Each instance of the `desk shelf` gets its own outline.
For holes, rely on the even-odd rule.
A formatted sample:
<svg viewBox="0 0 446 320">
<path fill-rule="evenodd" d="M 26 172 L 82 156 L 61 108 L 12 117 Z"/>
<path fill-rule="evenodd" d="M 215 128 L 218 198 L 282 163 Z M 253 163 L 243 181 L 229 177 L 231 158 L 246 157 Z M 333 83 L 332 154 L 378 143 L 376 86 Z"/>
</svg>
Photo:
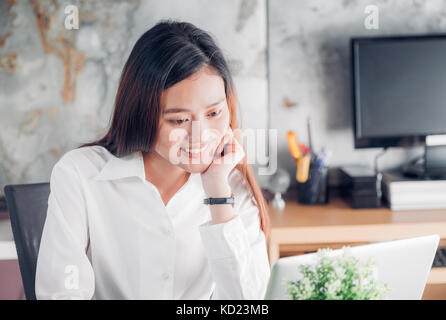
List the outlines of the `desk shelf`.
<svg viewBox="0 0 446 320">
<path fill-rule="evenodd" d="M 269 205 L 269 213 L 271 221 L 271 230 L 269 248 L 270 260 L 271 264 L 280 257 L 281 249 L 292 246 L 299 247 L 302 252 L 306 247 L 311 249 L 317 246 L 325 246 L 329 244 L 341 244 L 352 243 L 359 244 L 393 240 L 433 234 L 438 234 L 441 240 L 440 247 L 446 246 L 446 210 L 392 211 L 388 208 L 370 209 L 352 209 L 346 202 L 339 198 L 331 199 L 328 205 L 302 205 L 293 200 L 288 200 L 284 211 L 279 211 Z"/>
<path fill-rule="evenodd" d="M 434 267 L 436 268 L 432 268 L 427 281 L 428 284 L 446 284 L 446 267 Z"/>
</svg>

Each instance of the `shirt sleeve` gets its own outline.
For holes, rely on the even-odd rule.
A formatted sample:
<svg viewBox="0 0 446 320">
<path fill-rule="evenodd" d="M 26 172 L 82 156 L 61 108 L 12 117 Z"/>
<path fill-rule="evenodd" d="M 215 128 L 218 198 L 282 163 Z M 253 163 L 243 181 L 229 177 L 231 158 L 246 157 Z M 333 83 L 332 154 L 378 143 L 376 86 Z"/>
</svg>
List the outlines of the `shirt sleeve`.
<svg viewBox="0 0 446 320">
<path fill-rule="evenodd" d="M 94 293 L 95 284 L 94 279 L 94 273 L 86 252 L 89 239 L 85 201 L 83 195 L 79 175 L 72 159 L 66 153 L 52 169 L 50 181 L 50 191 L 47 214 L 41 239 L 36 268 L 35 291 L 37 299 L 91 299 Z"/>
<path fill-rule="evenodd" d="M 213 279 L 215 283 L 215 287 L 210 299 L 223 300 L 229 299 L 240 300 L 260 300 L 264 299 L 270 275 L 270 269 L 264 232 L 260 229 L 259 210 L 253 197 L 249 190 L 242 188 L 243 184 L 238 184 L 233 190 L 235 197 L 235 207 L 236 217 L 224 223 L 212 224 L 210 220 L 199 226 L 200 233 L 207 257 Z"/>
</svg>

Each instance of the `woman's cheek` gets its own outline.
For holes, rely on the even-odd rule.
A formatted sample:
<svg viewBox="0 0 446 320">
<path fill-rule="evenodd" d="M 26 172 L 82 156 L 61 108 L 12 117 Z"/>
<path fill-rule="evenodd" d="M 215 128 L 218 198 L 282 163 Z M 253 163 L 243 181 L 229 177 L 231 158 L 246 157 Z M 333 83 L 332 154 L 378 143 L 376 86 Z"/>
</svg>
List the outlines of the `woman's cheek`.
<svg viewBox="0 0 446 320">
<path fill-rule="evenodd" d="M 160 128 L 159 134 L 160 142 L 160 148 L 164 154 L 168 154 L 172 152 L 178 152 L 181 145 L 181 141 L 185 140 L 182 136 L 185 134 L 180 131 L 176 130 L 175 131 L 170 128 L 166 125 L 165 125 Z"/>
<path fill-rule="evenodd" d="M 168 137 L 169 137 L 168 133 L 166 133 L 160 132 L 159 138 L 164 140 L 158 140 L 158 141 L 155 145 L 155 151 L 163 157 L 163 158 L 167 159 L 171 162 L 172 162 L 180 155 L 179 150 L 180 146 L 180 142 L 178 140 L 176 141 L 170 141 Z"/>
</svg>

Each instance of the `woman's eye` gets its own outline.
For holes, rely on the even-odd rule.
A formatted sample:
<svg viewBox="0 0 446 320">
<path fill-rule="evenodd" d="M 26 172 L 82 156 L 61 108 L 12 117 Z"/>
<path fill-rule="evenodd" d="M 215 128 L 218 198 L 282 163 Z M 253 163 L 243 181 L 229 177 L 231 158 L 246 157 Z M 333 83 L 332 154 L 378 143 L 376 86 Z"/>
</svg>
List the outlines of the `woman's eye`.
<svg viewBox="0 0 446 320">
<path fill-rule="evenodd" d="M 187 121 L 188 121 L 187 117 L 186 119 L 172 120 L 167 120 L 174 125 L 180 125 Z M 221 114 L 222 110 L 219 110 L 217 111 L 212 112 L 208 115 L 211 117 L 216 117 Z"/>
<path fill-rule="evenodd" d="M 175 125 L 180 125 L 184 122 L 188 120 L 186 119 L 181 119 L 177 120 L 169 120 L 169 122 Z"/>
<path fill-rule="evenodd" d="M 209 114 L 211 117 L 215 117 L 220 114 L 222 110 L 217 110 L 219 111 L 215 111 Z"/>
</svg>

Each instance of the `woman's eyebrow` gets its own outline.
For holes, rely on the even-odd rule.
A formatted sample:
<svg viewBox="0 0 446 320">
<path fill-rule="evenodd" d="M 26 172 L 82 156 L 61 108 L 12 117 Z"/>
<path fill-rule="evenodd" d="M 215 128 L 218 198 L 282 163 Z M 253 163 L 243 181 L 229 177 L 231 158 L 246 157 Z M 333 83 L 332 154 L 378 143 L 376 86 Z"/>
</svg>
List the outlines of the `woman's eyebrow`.
<svg viewBox="0 0 446 320">
<path fill-rule="evenodd" d="M 175 113 L 191 111 L 188 109 L 181 108 L 175 107 L 171 107 L 163 111 L 163 114 Z M 218 101 L 211 104 L 204 108 L 206 109 L 210 108 L 222 102 L 227 98 L 225 97 Z"/>
</svg>

